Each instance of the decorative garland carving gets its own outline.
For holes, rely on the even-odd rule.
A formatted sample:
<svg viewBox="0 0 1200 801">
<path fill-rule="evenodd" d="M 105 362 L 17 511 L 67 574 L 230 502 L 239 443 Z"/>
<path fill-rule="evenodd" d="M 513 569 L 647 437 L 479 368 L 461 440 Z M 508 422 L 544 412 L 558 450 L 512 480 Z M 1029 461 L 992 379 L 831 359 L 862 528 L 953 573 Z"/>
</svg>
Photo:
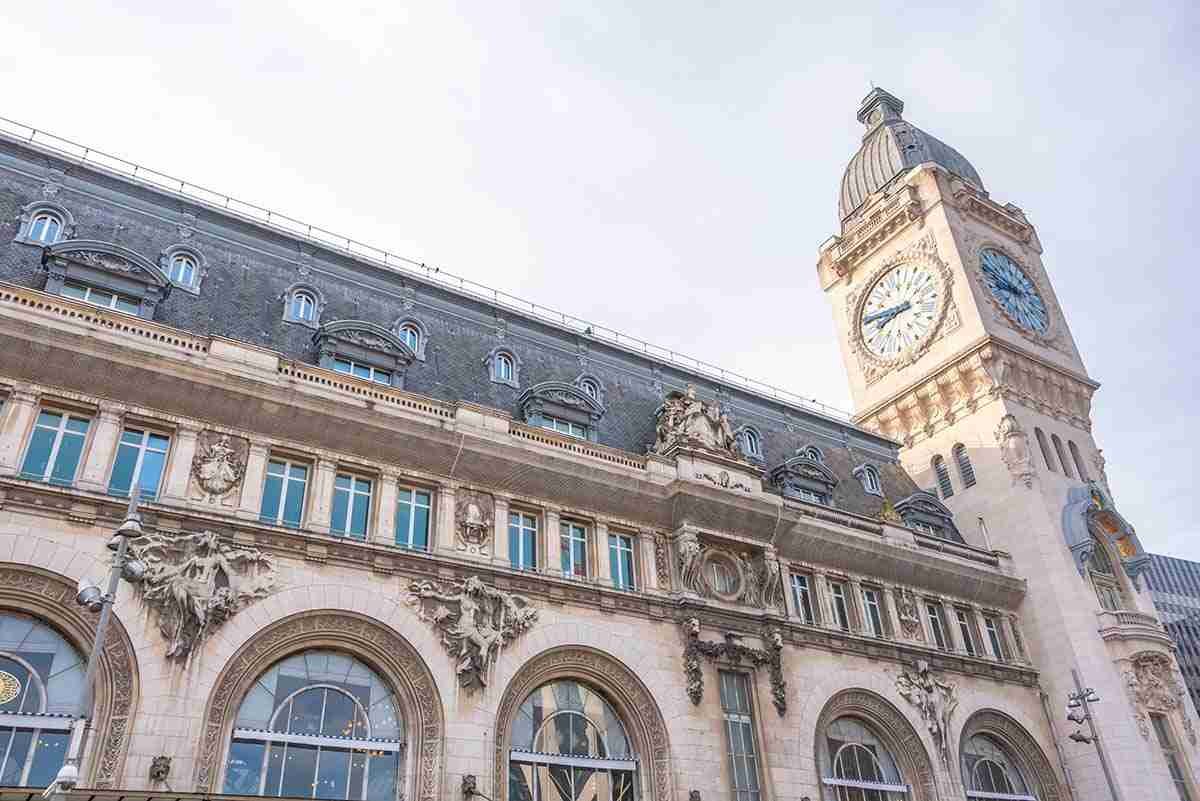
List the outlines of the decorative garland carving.
<svg viewBox="0 0 1200 801">
<path fill-rule="evenodd" d="M 1151 712 L 1166 714 L 1179 711 L 1185 733 L 1193 746 L 1197 744 L 1197 735 L 1186 706 L 1182 701 L 1186 690 L 1175 674 L 1174 660 L 1164 652 L 1144 651 L 1133 655 L 1129 661 L 1132 669 L 1124 672 L 1127 691 L 1132 701 L 1139 729 L 1144 738 L 1149 738 L 1150 733 L 1149 716 Z"/>
<path fill-rule="evenodd" d="M 782 659 L 783 641 L 781 629 L 771 626 L 762 634 L 766 648 L 753 648 L 739 643 L 740 635 L 730 632 L 725 633 L 724 643 L 700 640 L 700 620 L 694 616 L 680 621 L 686 640 L 683 656 L 683 661 L 687 694 L 694 705 L 699 705 L 703 699 L 704 685 L 701 658 L 706 658 L 714 663 L 727 662 L 737 665 L 747 662 L 754 670 L 764 665 L 768 668 L 772 691 L 772 701 L 780 717 L 785 716 L 787 709 L 787 683 L 783 676 Z"/>
<path fill-rule="evenodd" d="M 896 689 L 901 695 L 920 711 L 921 716 L 939 751 L 943 762 L 948 771 L 952 765 L 950 743 L 950 724 L 953 712 L 957 705 L 956 686 L 940 679 L 932 673 L 926 660 L 917 660 L 915 671 L 902 671 L 896 678 Z"/>
<path fill-rule="evenodd" d="M 506 689 L 497 711 L 495 732 L 494 771 L 497 801 L 510 801 L 507 781 L 511 726 L 520 706 L 532 691 L 549 682 L 560 678 L 582 680 L 594 686 L 612 704 L 626 727 L 639 760 L 638 777 L 645 783 L 638 797 L 655 801 L 673 801 L 671 758 L 667 727 L 660 711 L 651 694 L 637 675 L 610 655 L 582 647 L 565 647 L 541 653 L 520 667 Z"/>
<path fill-rule="evenodd" d="M 415 581 L 410 584 L 406 602 L 416 608 L 418 618 L 430 624 L 441 636 L 442 645 L 456 662 L 455 670 L 460 684 L 469 690 L 486 686 L 488 674 L 494 657 L 503 645 L 511 642 L 531 628 L 538 617 L 538 613 L 524 596 L 506 592 L 487 585 L 476 575 L 447 585 L 429 581 Z"/>
<path fill-rule="evenodd" d="M 92 724 L 95 732 L 96 756 L 90 778 L 80 781 L 90 787 L 108 789 L 122 785 L 123 772 L 129 745 L 129 732 L 136 706 L 137 690 L 140 686 L 138 665 L 130 638 L 120 620 L 115 615 L 110 619 L 106 643 L 100 659 Z M 60 631 L 72 645 L 85 655 L 94 638 L 98 615 L 87 612 L 75 604 L 76 585 L 67 578 L 30 566 L 4 562 L 0 567 L 0 607 L 35 617 Z"/>
<path fill-rule="evenodd" d="M 1034 738 L 1015 720 L 1001 712 L 991 709 L 984 709 L 976 712 L 965 722 L 960 739 L 960 750 L 975 734 L 985 734 L 997 739 L 1016 755 L 1024 769 L 1021 773 L 1028 779 L 1036 781 L 1035 796 L 1042 801 L 1063 801 L 1068 797 L 1063 791 L 1053 767 Z"/>
<path fill-rule="evenodd" d="M 667 543 L 664 537 L 657 535 L 654 538 L 654 559 L 658 588 L 662 590 L 669 590 L 671 585 L 670 580 L 670 566 Z"/>
<path fill-rule="evenodd" d="M 895 588 L 894 593 L 896 600 L 896 608 L 903 635 L 908 639 L 924 642 L 924 634 L 916 594 L 909 588 Z"/>
<path fill-rule="evenodd" d="M 247 439 L 207 430 L 198 434 L 197 449 L 192 462 L 192 473 L 198 485 L 211 500 L 224 496 L 236 488 L 243 478 L 248 460 L 249 444 Z"/>
<path fill-rule="evenodd" d="M 390 682 L 405 716 L 408 738 L 406 752 L 414 754 L 415 797 L 421 801 L 440 801 L 444 729 L 442 702 L 432 675 L 417 651 L 400 635 L 376 620 L 346 612 L 303 612 L 269 625 L 244 644 L 224 668 L 210 696 L 204 719 L 195 777 L 195 792 L 211 794 L 218 778 L 234 720 L 245 693 L 266 669 L 282 658 L 310 648 L 336 647 L 360 658 Z"/>
</svg>

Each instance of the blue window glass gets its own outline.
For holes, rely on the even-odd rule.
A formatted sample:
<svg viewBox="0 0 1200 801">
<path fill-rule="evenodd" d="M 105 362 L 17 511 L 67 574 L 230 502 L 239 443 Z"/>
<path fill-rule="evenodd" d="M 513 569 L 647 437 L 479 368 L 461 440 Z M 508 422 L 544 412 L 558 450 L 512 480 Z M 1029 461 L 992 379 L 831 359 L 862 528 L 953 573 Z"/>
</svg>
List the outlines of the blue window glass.
<svg viewBox="0 0 1200 801">
<path fill-rule="evenodd" d="M 588 577 L 587 550 L 587 530 L 584 526 L 573 523 L 564 522 L 560 524 L 561 556 L 561 568 L 564 577 L 583 578 Z"/>
<path fill-rule="evenodd" d="M 122 433 L 108 489 L 110 494 L 126 496 L 135 482 L 140 491 L 140 496 L 145 499 L 154 499 L 157 495 L 169 446 L 169 436 L 138 429 L 127 428 Z"/>
<path fill-rule="evenodd" d="M 622 589 L 631 590 L 635 589 L 634 576 L 634 561 L 633 538 L 627 535 L 609 534 L 610 568 L 611 578 L 614 586 Z"/>
<path fill-rule="evenodd" d="M 509 512 L 509 549 L 510 563 L 515 569 L 530 570 L 536 570 L 537 564 L 536 547 L 538 528 L 538 520 L 535 516 L 518 512 Z"/>
<path fill-rule="evenodd" d="M 51 411 L 42 411 L 35 424 L 22 466 L 21 477 L 51 482 L 56 484 L 69 485 L 73 482 L 86 439 L 89 423 L 87 418 Z"/>
<path fill-rule="evenodd" d="M 280 459 L 273 459 L 268 462 L 267 474 L 264 484 L 260 518 L 264 522 L 293 527 L 299 527 L 302 519 L 303 507 L 306 492 L 307 466 Z"/>
<path fill-rule="evenodd" d="M 331 531 L 336 534 L 346 535 L 358 539 L 365 539 L 371 499 L 372 481 L 346 474 L 338 474 L 335 478 Z"/>
<path fill-rule="evenodd" d="M 428 550 L 428 543 L 431 501 L 430 492 L 401 487 L 398 493 L 395 536 L 397 545 L 418 550 Z"/>
</svg>

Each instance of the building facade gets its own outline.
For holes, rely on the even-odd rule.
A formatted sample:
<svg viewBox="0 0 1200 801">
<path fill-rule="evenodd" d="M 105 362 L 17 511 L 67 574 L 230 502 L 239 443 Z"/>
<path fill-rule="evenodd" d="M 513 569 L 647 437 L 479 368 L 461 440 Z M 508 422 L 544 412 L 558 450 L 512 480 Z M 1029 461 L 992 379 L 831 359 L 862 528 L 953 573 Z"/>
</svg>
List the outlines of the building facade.
<svg viewBox="0 0 1200 801">
<path fill-rule="evenodd" d="M 1032 226 L 1016 206 L 996 204 L 963 156 L 902 120 L 899 100 L 876 89 L 859 112 L 868 132 L 842 183 L 842 230 L 821 248 L 818 270 L 833 307 L 858 410 L 850 420 L 605 331 L 436 274 L 221 196 L 37 135 L 0 135 L 0 696 L 1 786 L 45 787 L 83 746 L 79 790 L 145 798 L 184 794 L 367 799 L 736 799 L 1197 799 L 1195 712 L 1183 691 L 1171 645 L 1140 582 L 1148 558 L 1113 501 L 1089 424 L 1090 381 L 1053 295 Z M 84 726 L 76 721 L 97 614 L 74 600 L 81 581 L 106 574 L 112 539 L 136 490 L 143 526 L 128 551 L 143 568 L 119 584 Z M 1072 739 L 1063 707 L 1075 675 L 1102 699 L 1090 708 L 1101 746 Z"/>
<path fill-rule="evenodd" d="M 1152 600 L 1164 627 L 1176 646 L 1176 654 L 1185 683 L 1194 704 L 1200 702 L 1200 563 L 1163 555 L 1152 554 L 1146 577 Z"/>
</svg>

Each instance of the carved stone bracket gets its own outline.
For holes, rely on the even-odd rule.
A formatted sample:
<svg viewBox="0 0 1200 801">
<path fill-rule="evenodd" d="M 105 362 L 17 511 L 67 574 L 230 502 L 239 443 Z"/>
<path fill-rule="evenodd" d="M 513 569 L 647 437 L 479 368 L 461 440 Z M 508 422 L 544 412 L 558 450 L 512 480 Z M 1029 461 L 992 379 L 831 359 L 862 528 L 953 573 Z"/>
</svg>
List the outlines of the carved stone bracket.
<svg viewBox="0 0 1200 801">
<path fill-rule="evenodd" d="M 1176 675 L 1174 661 L 1169 655 L 1161 652 L 1145 651 L 1134 655 L 1129 661 L 1131 669 L 1124 672 L 1127 691 L 1132 701 L 1139 729 L 1144 738 L 1150 738 L 1149 716 L 1152 712 L 1166 714 L 1179 711 L 1185 733 L 1193 746 L 1197 744 L 1197 735 L 1183 699 L 1186 691 Z"/>
<path fill-rule="evenodd" d="M 456 672 L 461 685 L 468 690 L 485 687 L 494 658 L 502 646 L 513 641 L 533 627 L 539 614 L 525 597 L 488 586 L 476 575 L 461 581 L 441 585 L 431 581 L 411 582 L 406 601 L 417 609 L 417 616 L 437 630 L 447 651 L 456 662 Z"/>
<path fill-rule="evenodd" d="M 694 705 L 699 705 L 703 698 L 704 684 L 701 660 L 706 659 L 715 663 L 749 664 L 754 670 L 765 665 L 768 669 L 772 692 L 772 701 L 779 715 L 784 716 L 787 710 L 787 683 L 784 677 L 782 663 L 783 640 L 781 631 L 775 626 L 770 627 L 762 634 L 766 648 L 753 648 L 739 643 L 739 635 L 726 633 L 723 643 L 700 640 L 700 622 L 698 618 L 690 617 L 679 621 L 686 638 L 683 660 L 687 694 Z"/>
<path fill-rule="evenodd" d="M 896 690 L 919 711 L 926 727 L 938 748 L 943 764 L 949 769 L 953 764 L 950 745 L 951 719 L 958 702 L 955 685 L 946 682 L 935 676 L 925 660 L 918 660 L 915 670 L 901 672 L 896 679 Z"/>
</svg>

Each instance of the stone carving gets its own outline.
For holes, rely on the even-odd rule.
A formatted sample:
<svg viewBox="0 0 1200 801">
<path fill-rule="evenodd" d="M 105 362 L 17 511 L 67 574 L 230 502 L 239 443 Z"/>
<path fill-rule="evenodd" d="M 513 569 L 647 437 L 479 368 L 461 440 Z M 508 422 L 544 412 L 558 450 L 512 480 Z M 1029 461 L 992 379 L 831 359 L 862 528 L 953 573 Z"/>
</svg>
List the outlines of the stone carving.
<svg viewBox="0 0 1200 801">
<path fill-rule="evenodd" d="M 740 460 L 744 458 L 740 444 L 735 436 L 727 415 L 716 402 L 706 403 L 697 398 L 694 385 L 689 384 L 684 392 L 670 391 L 656 414 L 656 440 L 651 449 L 655 454 L 666 454 L 678 447 L 693 447 L 708 450 L 726 457 Z"/>
<path fill-rule="evenodd" d="M 916 596 L 910 589 L 900 588 L 895 591 L 897 603 L 897 613 L 903 633 L 909 640 L 923 641 L 924 637 Z"/>
<path fill-rule="evenodd" d="M 171 757 L 166 755 L 158 755 L 153 758 L 149 770 L 149 778 L 151 782 L 160 783 L 166 781 L 170 774 L 171 764 Z"/>
<path fill-rule="evenodd" d="M 670 589 L 670 567 L 667 544 L 665 538 L 656 535 L 654 538 L 654 558 L 656 574 L 659 588 L 665 590 Z"/>
<path fill-rule="evenodd" d="M 915 671 L 903 671 L 896 677 L 896 690 L 918 709 L 927 728 L 937 746 L 943 762 L 948 769 L 952 764 L 950 749 L 950 720 L 957 705 L 956 686 L 943 681 L 933 674 L 925 660 L 918 660 Z"/>
<path fill-rule="evenodd" d="M 1173 661 L 1166 653 L 1148 651 L 1136 654 L 1130 660 L 1132 669 L 1124 673 L 1127 690 L 1132 700 L 1140 732 L 1145 739 L 1150 735 L 1148 712 L 1168 713 L 1179 710 L 1185 732 L 1192 745 L 1197 744 L 1197 734 L 1187 710 L 1187 706 L 1182 700 L 1186 691 L 1181 682 L 1176 678 Z"/>
<path fill-rule="evenodd" d="M 1106 462 L 1102 449 L 1097 449 L 1092 458 L 1093 465 L 1095 466 L 1102 482 L 1107 485 Z"/>
<path fill-rule="evenodd" d="M 131 543 L 131 551 L 148 566 L 144 579 L 138 586 L 142 599 L 156 614 L 159 631 L 169 643 L 166 657 L 186 659 L 208 635 L 247 604 L 264 597 L 275 587 L 275 575 L 270 560 L 258 550 L 238 547 L 224 541 L 214 532 L 208 530 L 198 533 L 169 535 L 155 532 L 147 534 Z"/>
<path fill-rule="evenodd" d="M 703 550 L 696 533 L 686 528 L 676 539 L 676 547 L 678 555 L 681 584 L 684 591 L 700 595 L 705 595 L 706 585 L 702 576 L 703 560 L 702 556 Z"/>
<path fill-rule="evenodd" d="M 1026 433 L 1015 416 L 1007 413 L 1001 420 L 995 432 L 995 437 L 1000 446 L 1002 458 L 1013 478 L 1014 483 L 1023 483 L 1027 488 L 1031 488 L 1036 469 L 1033 462 Z"/>
<path fill-rule="evenodd" d="M 202 431 L 198 437 L 197 449 L 192 462 L 192 473 L 198 485 L 212 500 L 227 494 L 237 487 L 244 475 L 247 464 L 249 445 L 247 440 L 213 431 Z"/>
<path fill-rule="evenodd" d="M 514 640 L 533 626 L 539 615 L 526 598 L 488 586 L 476 575 L 463 580 L 444 585 L 429 581 L 417 581 L 410 584 L 407 602 L 416 608 L 418 617 L 430 624 L 441 634 L 442 643 L 456 663 L 456 671 L 461 685 L 468 689 L 485 688 L 492 661 L 503 645 Z"/>
<path fill-rule="evenodd" d="M 458 540 L 458 550 L 477 555 L 486 555 L 493 527 L 494 513 L 494 504 L 491 495 L 475 492 L 464 492 L 456 499 L 455 516 L 455 529 Z"/>
<path fill-rule="evenodd" d="M 760 562 L 756 565 L 749 554 L 703 544 L 694 530 L 686 528 L 675 537 L 681 587 L 685 592 L 704 597 L 712 597 L 767 609 L 778 609 L 782 600 L 782 582 L 776 550 L 769 544 L 765 545 Z M 727 593 L 717 592 L 706 577 L 705 565 L 714 560 L 723 562 L 736 573 L 736 586 Z"/>
<path fill-rule="evenodd" d="M 715 475 L 709 472 L 696 472 L 695 477 L 706 480 L 724 489 L 730 489 L 751 492 L 753 491 L 751 486 L 742 481 L 731 478 L 730 474 L 723 470 Z"/>
<path fill-rule="evenodd" d="M 780 567 L 775 547 L 770 544 L 766 544 L 763 551 L 761 577 L 761 593 L 763 606 L 768 609 L 777 609 L 783 604 L 782 581 Z"/>
<path fill-rule="evenodd" d="M 704 685 L 701 659 L 706 658 L 713 662 L 732 663 L 736 665 L 746 662 L 754 669 L 764 665 L 768 668 L 772 691 L 772 701 L 780 717 L 785 716 L 787 709 L 787 683 L 784 678 L 782 663 L 783 637 L 780 628 L 772 627 L 763 632 L 764 648 L 754 648 L 740 644 L 741 636 L 732 632 L 726 632 L 723 643 L 700 640 L 700 620 L 694 616 L 680 621 L 686 640 L 683 656 L 686 690 L 693 705 L 699 705 L 703 699 Z"/>
<path fill-rule="evenodd" d="M 87 250 L 76 250 L 59 253 L 64 257 L 80 263 L 90 264 L 108 271 L 130 273 L 139 272 L 140 268 L 132 262 L 112 254 Z"/>
<path fill-rule="evenodd" d="M 740 584 L 740 591 L 737 599 L 751 606 L 759 607 L 763 605 L 763 575 L 750 561 L 747 555 L 743 553 L 734 554 L 734 560 L 739 574 Z"/>
</svg>

